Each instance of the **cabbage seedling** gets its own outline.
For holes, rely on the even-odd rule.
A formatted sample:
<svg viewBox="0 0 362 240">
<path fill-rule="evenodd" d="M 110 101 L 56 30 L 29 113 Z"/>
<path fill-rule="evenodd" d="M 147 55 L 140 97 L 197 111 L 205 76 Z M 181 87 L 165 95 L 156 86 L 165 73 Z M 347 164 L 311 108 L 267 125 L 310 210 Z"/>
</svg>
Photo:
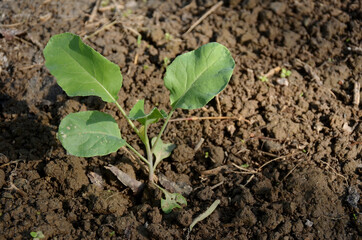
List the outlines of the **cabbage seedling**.
<svg viewBox="0 0 362 240">
<path fill-rule="evenodd" d="M 127 114 L 118 102 L 118 93 L 122 85 L 122 77 L 119 66 L 109 61 L 89 46 L 83 43 L 79 36 L 69 33 L 63 33 L 52 37 L 43 51 L 46 61 L 45 65 L 68 96 L 88 96 L 92 95 L 100 97 L 103 101 L 115 104 L 130 126 L 143 142 L 146 152 L 146 157 L 142 155 L 123 139 L 116 121 L 111 115 L 97 111 L 85 111 L 69 114 L 59 123 L 58 138 L 69 154 L 81 157 L 103 156 L 116 151 L 122 146 L 126 146 L 147 164 L 149 172 L 149 181 L 162 190 L 167 199 L 161 199 L 161 207 L 164 212 L 169 212 L 176 207 L 181 208 L 180 204 L 185 204 L 186 200 L 181 194 L 168 192 L 154 182 L 155 169 L 162 160 L 169 157 L 176 145 L 163 142 L 161 138 L 166 126 L 172 115 L 177 108 L 186 109 L 196 109 L 204 106 L 221 91 L 225 88 L 231 77 L 235 64 L 233 59 L 228 49 L 219 43 L 208 43 L 193 51 L 180 55 L 167 67 L 164 79 L 164 83 L 170 94 L 171 111 L 168 113 L 155 107 L 147 114 L 144 110 L 144 100 L 139 100 Z M 162 119 L 166 119 L 157 136 L 150 140 L 147 133 L 150 125 Z M 141 125 L 138 129 L 133 121 L 138 121 Z"/>
</svg>

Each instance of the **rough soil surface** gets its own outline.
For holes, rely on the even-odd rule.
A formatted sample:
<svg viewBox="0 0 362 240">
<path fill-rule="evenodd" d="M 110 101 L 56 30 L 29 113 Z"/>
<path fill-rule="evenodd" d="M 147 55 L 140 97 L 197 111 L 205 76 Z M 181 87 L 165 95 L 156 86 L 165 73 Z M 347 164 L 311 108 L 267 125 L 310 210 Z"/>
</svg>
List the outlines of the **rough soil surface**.
<svg viewBox="0 0 362 240">
<path fill-rule="evenodd" d="M 362 84 L 362 65 L 361 2 L 357 0 L 339 1 L 264 1 L 234 0 L 226 1 L 188 34 L 183 33 L 215 4 L 217 0 L 169 1 L 109 1 L 109 5 L 119 3 L 117 8 L 102 7 L 92 15 L 96 1 L 43 1 L 18 1 L 2 0 L 0 4 L 0 239 L 29 239 L 31 231 L 42 231 L 47 239 L 184 239 L 191 221 L 218 199 L 222 202 L 209 217 L 197 224 L 189 236 L 190 239 L 360 239 L 362 232 L 361 200 L 362 148 L 361 100 L 354 100 L 361 90 L 355 90 L 357 83 Z M 142 194 L 136 196 L 103 167 L 110 163 L 145 182 L 148 178 L 133 157 L 123 149 L 104 157 L 84 158 L 69 156 L 56 138 L 58 124 L 68 113 L 92 109 L 96 109 L 112 114 L 119 123 L 123 135 L 137 149 L 144 152 L 140 143 L 112 104 L 106 104 L 96 97 L 67 97 L 45 67 L 42 51 L 50 37 L 61 32 L 72 32 L 87 38 L 86 43 L 120 66 L 124 79 L 123 87 L 119 94 L 119 102 L 128 112 L 138 99 L 145 98 L 147 110 L 156 104 L 160 109 L 170 110 L 168 92 L 163 85 L 164 57 L 172 60 L 179 54 L 192 50 L 208 42 L 216 41 L 228 47 L 236 61 L 236 67 L 229 85 L 218 97 L 219 101 L 213 100 L 203 109 L 188 111 L 177 111 L 173 118 L 219 116 L 242 117 L 238 120 L 175 121 L 169 124 L 163 139 L 178 145 L 175 151 L 158 169 L 167 179 L 192 188 L 187 207 L 165 214 L 160 210 L 159 193 L 153 189 L 146 188 Z M 287 81 L 279 79 L 279 73 L 270 74 L 266 83 L 258 78 L 278 66 L 292 71 Z M 96 171 L 106 183 L 102 189 L 91 183 L 88 175 Z M 97 33 L 93 33 L 115 20 L 119 21 Z M 205 141 L 198 150 L 194 150 L 202 137 Z M 156 125 L 150 135 L 155 136 L 160 125 Z M 141 45 L 137 44 L 137 34 L 142 36 Z"/>
</svg>

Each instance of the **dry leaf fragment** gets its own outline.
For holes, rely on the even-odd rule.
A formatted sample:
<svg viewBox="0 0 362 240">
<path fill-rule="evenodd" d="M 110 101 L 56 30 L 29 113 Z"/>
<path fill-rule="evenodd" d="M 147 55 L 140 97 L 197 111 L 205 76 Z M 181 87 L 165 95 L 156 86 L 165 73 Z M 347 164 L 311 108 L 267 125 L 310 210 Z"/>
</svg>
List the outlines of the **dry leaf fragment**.
<svg viewBox="0 0 362 240">
<path fill-rule="evenodd" d="M 101 175 L 95 172 L 91 172 L 87 174 L 87 175 L 91 182 L 93 184 L 101 189 L 103 189 L 105 185 L 105 183 Z"/>
<path fill-rule="evenodd" d="M 105 168 L 111 171 L 117 178 L 120 181 L 126 186 L 131 188 L 134 193 L 137 194 L 143 189 L 144 185 L 143 183 L 131 177 L 127 174 L 116 167 L 112 165 L 108 165 L 110 166 L 105 166 Z"/>
</svg>

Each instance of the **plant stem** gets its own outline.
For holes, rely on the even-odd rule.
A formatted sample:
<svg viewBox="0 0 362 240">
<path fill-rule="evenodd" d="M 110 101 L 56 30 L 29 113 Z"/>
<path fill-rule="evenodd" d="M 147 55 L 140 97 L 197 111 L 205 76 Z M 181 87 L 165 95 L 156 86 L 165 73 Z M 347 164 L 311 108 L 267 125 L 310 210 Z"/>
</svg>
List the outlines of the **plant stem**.
<svg viewBox="0 0 362 240">
<path fill-rule="evenodd" d="M 142 160 L 149 165 L 149 161 L 145 158 L 135 149 L 129 144 L 126 142 L 126 146 L 131 150 Z"/>
<path fill-rule="evenodd" d="M 154 144 L 153 143 L 152 149 L 151 151 L 153 152 L 155 148 L 155 146 L 156 146 L 164 131 L 171 117 L 175 110 L 176 109 L 172 109 L 168 115 L 167 119 L 166 119 L 164 124 L 161 129 Z"/>
<path fill-rule="evenodd" d="M 129 124 L 133 129 L 140 138 L 140 133 L 139 131 L 133 123 L 129 118 L 124 110 L 116 100 L 115 102 L 116 106 L 117 106 L 122 114 L 125 118 Z"/>
<path fill-rule="evenodd" d="M 154 174 L 154 170 L 153 155 L 150 147 L 150 143 L 147 132 L 148 126 L 147 122 L 144 126 L 144 136 L 145 142 L 144 142 L 146 150 L 148 162 L 149 170 L 149 181 L 152 182 L 153 182 Z"/>
</svg>

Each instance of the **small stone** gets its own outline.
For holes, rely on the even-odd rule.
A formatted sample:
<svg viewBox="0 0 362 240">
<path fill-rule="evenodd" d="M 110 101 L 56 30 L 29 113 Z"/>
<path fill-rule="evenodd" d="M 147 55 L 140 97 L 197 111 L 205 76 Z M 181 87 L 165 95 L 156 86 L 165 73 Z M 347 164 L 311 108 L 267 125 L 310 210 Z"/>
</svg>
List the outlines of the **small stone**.
<svg viewBox="0 0 362 240">
<path fill-rule="evenodd" d="M 308 227 L 312 227 L 313 226 L 313 222 L 308 219 L 307 219 L 305 223 L 306 226 Z"/>
<path fill-rule="evenodd" d="M 287 6 L 286 3 L 282 2 L 272 2 L 270 5 L 270 9 L 275 13 L 278 15 L 282 15 L 285 11 Z"/>
<path fill-rule="evenodd" d="M 232 124 L 227 126 L 227 130 L 230 134 L 232 136 L 236 130 L 235 126 L 236 125 Z"/>
<path fill-rule="evenodd" d="M 288 80 L 285 78 L 278 78 L 277 81 L 278 84 L 284 86 L 288 86 L 289 84 Z"/>
<path fill-rule="evenodd" d="M 353 207 L 356 208 L 360 198 L 360 194 L 358 192 L 357 188 L 353 187 L 355 186 L 350 186 L 348 190 L 347 202 Z"/>
</svg>

